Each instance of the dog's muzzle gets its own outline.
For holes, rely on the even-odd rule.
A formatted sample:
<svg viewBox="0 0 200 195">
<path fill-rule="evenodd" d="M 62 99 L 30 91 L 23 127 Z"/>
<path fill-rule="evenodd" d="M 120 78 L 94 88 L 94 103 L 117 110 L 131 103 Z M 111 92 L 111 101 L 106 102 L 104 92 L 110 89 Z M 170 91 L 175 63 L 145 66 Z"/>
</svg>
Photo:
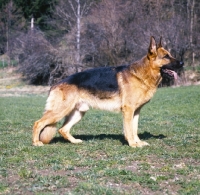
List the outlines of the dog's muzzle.
<svg viewBox="0 0 200 195">
<path fill-rule="evenodd" d="M 161 68 L 161 75 L 163 76 L 167 75 L 168 77 L 172 77 L 176 80 L 178 77 L 177 71 L 181 70 L 183 68 L 184 62 L 182 61 L 176 61 L 176 62 L 165 65 Z"/>
</svg>

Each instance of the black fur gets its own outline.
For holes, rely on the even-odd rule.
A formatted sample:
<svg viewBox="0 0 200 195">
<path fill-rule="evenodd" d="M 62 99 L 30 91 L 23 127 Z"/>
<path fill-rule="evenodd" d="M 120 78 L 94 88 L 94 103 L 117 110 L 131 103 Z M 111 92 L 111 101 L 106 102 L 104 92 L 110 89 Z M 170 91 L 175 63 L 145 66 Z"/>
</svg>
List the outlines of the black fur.
<svg viewBox="0 0 200 195">
<path fill-rule="evenodd" d="M 116 92 L 118 91 L 117 74 L 117 73 L 122 71 L 128 67 L 125 65 L 121 66 L 115 67 L 104 67 L 91 69 L 81 72 L 74 74 L 66 78 L 59 83 L 64 83 L 73 84 L 77 86 L 79 88 L 85 89 L 95 94 L 101 92 Z"/>
</svg>

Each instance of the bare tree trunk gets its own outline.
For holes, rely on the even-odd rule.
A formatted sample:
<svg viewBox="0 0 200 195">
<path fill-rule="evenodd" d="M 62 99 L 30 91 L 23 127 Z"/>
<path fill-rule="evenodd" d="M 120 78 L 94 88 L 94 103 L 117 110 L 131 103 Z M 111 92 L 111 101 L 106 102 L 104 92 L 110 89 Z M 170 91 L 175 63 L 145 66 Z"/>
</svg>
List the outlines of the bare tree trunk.
<svg viewBox="0 0 200 195">
<path fill-rule="evenodd" d="M 6 47 L 6 52 L 8 56 L 9 54 L 9 22 L 7 22 L 6 31 L 6 40 L 7 38 Z M 9 18 L 8 19 L 9 21 Z"/>
<path fill-rule="evenodd" d="M 191 4 L 190 19 L 190 41 L 189 39 L 190 43 L 190 47 L 192 50 L 192 66 L 194 71 L 195 69 L 195 61 L 194 63 L 195 59 L 194 47 L 193 49 L 194 45 L 193 47 L 193 33 L 194 19 L 194 10 L 195 0 L 191 0 Z"/>
<path fill-rule="evenodd" d="M 32 16 L 31 21 L 31 30 L 35 29 L 34 28 L 34 18 Z"/>
<path fill-rule="evenodd" d="M 11 44 L 10 39 L 11 22 L 12 18 L 13 4 L 13 0 L 12 0 L 8 3 L 7 7 L 8 5 L 7 9 L 8 7 L 8 12 L 7 27 L 7 34 L 6 32 L 7 36 L 6 34 L 7 38 L 7 46 L 6 44 L 7 50 L 7 54 L 9 57 L 8 63 L 9 65 L 11 64 L 11 60 L 10 59 L 12 51 L 12 47 L 9 45 Z"/>
<path fill-rule="evenodd" d="M 77 66 L 80 65 L 80 34 L 81 26 L 79 25 L 81 25 L 80 21 L 81 23 L 80 19 L 81 20 L 80 5 L 80 0 L 77 0 L 77 28 L 76 43 L 77 53 L 76 60 Z M 76 67 L 76 71 L 78 72 L 78 67 Z"/>
<path fill-rule="evenodd" d="M 10 29 L 10 21 L 12 6 L 12 0 L 9 4 L 8 2 L 7 9 L 7 15 L 8 13 L 7 19 L 6 34 L 7 43 L 6 44 L 6 51 L 8 56 L 10 57 L 10 51 L 9 44 L 9 40 L 10 36 L 9 38 L 10 31 L 9 33 Z"/>
<path fill-rule="evenodd" d="M 81 24 L 83 16 L 87 14 L 92 4 L 92 1 L 90 0 L 80 1 L 82 0 L 60 0 L 58 6 L 56 6 L 56 15 L 62 20 L 67 23 L 67 24 L 70 28 L 71 29 L 73 34 L 71 35 L 75 38 L 75 42 L 74 40 L 71 40 L 72 45 L 73 43 L 74 51 L 73 58 L 70 57 L 71 61 L 70 64 L 73 64 L 76 72 L 78 72 L 78 68 L 80 67 L 81 63 L 81 52 L 82 54 L 81 47 Z"/>
<path fill-rule="evenodd" d="M 31 20 L 31 26 L 29 40 L 30 46 L 30 50 L 32 54 L 33 52 L 33 45 L 34 43 L 33 42 L 34 38 L 33 40 L 34 32 L 34 18 L 32 15 Z"/>
</svg>

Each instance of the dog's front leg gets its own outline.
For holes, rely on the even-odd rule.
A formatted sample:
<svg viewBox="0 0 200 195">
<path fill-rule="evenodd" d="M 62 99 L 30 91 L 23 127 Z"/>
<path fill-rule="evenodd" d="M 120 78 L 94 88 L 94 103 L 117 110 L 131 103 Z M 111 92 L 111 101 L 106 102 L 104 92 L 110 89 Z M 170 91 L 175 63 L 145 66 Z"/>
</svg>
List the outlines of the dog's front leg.
<svg viewBox="0 0 200 195">
<path fill-rule="evenodd" d="M 140 140 L 138 136 L 138 125 L 139 119 L 140 109 L 142 108 L 138 108 L 134 113 L 133 118 L 133 137 L 134 141 L 133 145 L 131 145 L 129 146 L 136 147 L 142 147 L 150 144 L 146 143 L 148 142 L 142 141 Z"/>
<path fill-rule="evenodd" d="M 140 109 L 135 110 L 135 111 L 129 108 L 125 107 L 123 110 L 123 116 L 124 130 L 125 138 L 128 142 L 129 146 L 134 147 L 142 147 L 146 145 L 150 145 L 147 142 L 143 141 L 140 140 L 138 136 L 138 124 Z"/>
</svg>

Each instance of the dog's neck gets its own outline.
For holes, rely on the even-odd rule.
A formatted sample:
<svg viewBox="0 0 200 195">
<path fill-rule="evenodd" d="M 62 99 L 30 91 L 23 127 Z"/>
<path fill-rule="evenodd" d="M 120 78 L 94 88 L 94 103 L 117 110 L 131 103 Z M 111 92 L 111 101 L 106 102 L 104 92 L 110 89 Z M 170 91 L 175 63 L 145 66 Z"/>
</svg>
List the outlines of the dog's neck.
<svg viewBox="0 0 200 195">
<path fill-rule="evenodd" d="M 130 69 L 132 74 L 136 77 L 144 84 L 147 86 L 152 87 L 157 87 L 161 81 L 162 79 L 160 71 L 160 68 L 155 68 L 154 63 L 154 61 L 146 56 L 141 59 L 142 60 L 137 61 L 130 65 Z"/>
</svg>

